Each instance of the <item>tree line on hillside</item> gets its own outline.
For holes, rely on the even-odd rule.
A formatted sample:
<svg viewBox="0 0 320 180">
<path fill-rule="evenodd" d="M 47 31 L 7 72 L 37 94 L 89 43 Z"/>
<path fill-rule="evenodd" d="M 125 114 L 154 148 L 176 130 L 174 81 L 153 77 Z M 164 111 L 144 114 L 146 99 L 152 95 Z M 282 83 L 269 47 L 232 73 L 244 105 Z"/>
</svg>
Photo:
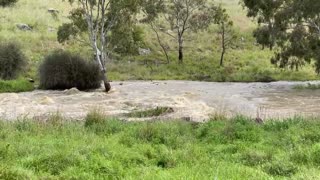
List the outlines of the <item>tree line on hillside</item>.
<svg viewBox="0 0 320 180">
<path fill-rule="evenodd" d="M 58 42 L 63 43 L 72 40 L 76 40 L 92 48 L 96 64 L 98 65 L 104 81 L 106 91 L 109 91 L 111 87 L 108 80 L 106 62 L 110 59 L 113 52 L 121 54 L 126 53 L 134 53 L 143 44 L 143 31 L 138 24 L 144 23 L 149 26 L 152 30 L 169 64 L 171 60 L 168 57 L 167 49 L 160 35 L 165 35 L 173 39 L 177 46 L 177 51 L 178 61 L 181 65 L 184 61 L 184 45 L 189 32 L 193 32 L 206 31 L 210 25 L 215 24 L 218 28 L 218 33 L 221 38 L 221 54 L 220 65 L 223 66 L 224 56 L 228 48 L 232 47 L 235 41 L 236 37 L 233 27 L 233 23 L 224 8 L 220 5 L 208 0 L 68 0 L 73 8 L 68 17 L 71 21 L 63 24 L 59 27 L 58 34 Z M 275 52 L 274 56 L 271 60 L 272 63 L 282 68 L 289 67 L 297 69 L 306 62 L 316 61 L 316 72 L 320 74 L 320 2 L 317 0 L 276 0 L 241 0 L 241 3 L 247 11 L 247 16 L 253 18 L 257 21 L 258 25 L 253 34 L 259 44 Z M 13 5 L 18 0 L 0 0 L 0 6 L 4 7 Z"/>
<path fill-rule="evenodd" d="M 221 28 L 222 44 L 223 49 L 221 57 L 221 65 L 223 65 L 223 60 L 224 54 L 234 36 L 229 34 L 232 24 L 224 9 L 220 6 L 210 3 L 206 0 L 184 0 L 176 1 L 154 0 L 69 0 L 70 3 L 76 7 L 71 12 L 69 18 L 71 22 L 63 24 L 59 29 L 58 34 L 58 40 L 62 43 L 71 39 L 76 39 L 83 42 L 83 38 L 84 33 L 88 35 L 88 40 L 84 42 L 91 47 L 95 54 L 95 58 L 99 65 L 102 73 L 106 74 L 105 62 L 110 58 L 110 53 L 114 50 L 119 50 L 130 51 L 130 48 L 142 39 L 136 23 L 144 23 L 150 25 L 156 36 L 160 45 L 169 63 L 170 61 L 165 48 L 158 33 L 163 33 L 177 42 L 179 63 L 182 64 L 184 59 L 184 41 L 187 31 L 195 32 L 208 29 L 211 24 L 219 24 Z M 104 78 L 106 91 L 110 91 L 110 85 L 106 76 Z M 167 29 L 155 22 L 162 20 L 169 25 Z M 137 17 L 142 14 L 142 18 Z"/>
</svg>

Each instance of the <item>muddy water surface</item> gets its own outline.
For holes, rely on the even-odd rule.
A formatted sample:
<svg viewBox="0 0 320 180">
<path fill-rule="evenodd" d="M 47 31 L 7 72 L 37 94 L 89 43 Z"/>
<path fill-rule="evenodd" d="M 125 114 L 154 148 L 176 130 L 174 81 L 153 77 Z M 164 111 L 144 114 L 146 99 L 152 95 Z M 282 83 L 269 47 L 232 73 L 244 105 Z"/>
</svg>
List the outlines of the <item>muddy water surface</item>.
<svg viewBox="0 0 320 180">
<path fill-rule="evenodd" d="M 22 93 L 8 93 L 0 94 L 0 119 L 13 120 L 26 117 L 32 118 L 46 116 L 58 112 L 67 117 L 75 119 L 81 119 L 90 111 L 94 109 L 98 109 L 108 115 L 113 116 L 117 116 L 134 111 L 159 107 L 172 107 L 175 112 L 166 114 L 162 118 L 186 118 L 195 121 L 200 121 L 207 120 L 213 113 L 222 113 L 230 115 L 241 114 L 254 117 L 259 116 L 263 118 L 276 117 L 274 118 L 288 117 L 297 114 L 309 116 L 310 115 L 318 115 L 320 111 L 320 90 L 301 90 L 293 89 L 295 85 L 307 84 L 302 82 L 249 83 L 222 83 L 202 82 L 180 81 L 156 81 L 152 82 L 140 81 L 134 82 L 112 82 L 113 90 L 109 93 L 105 93 L 102 89 L 91 92 L 77 92 L 76 90 L 62 91 L 37 91 Z"/>
</svg>

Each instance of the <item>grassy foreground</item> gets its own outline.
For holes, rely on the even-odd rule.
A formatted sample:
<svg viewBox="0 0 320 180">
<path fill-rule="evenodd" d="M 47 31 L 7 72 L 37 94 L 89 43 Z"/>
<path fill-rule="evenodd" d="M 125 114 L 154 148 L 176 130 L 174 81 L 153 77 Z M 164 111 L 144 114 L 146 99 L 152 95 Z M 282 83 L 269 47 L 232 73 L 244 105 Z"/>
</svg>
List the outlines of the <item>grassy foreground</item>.
<svg viewBox="0 0 320 180">
<path fill-rule="evenodd" d="M 320 178 L 320 121 L 299 119 L 290 119 L 282 122 L 278 121 L 270 121 L 263 125 L 258 125 L 243 117 L 239 117 L 231 119 L 216 119 L 204 124 L 198 124 L 179 121 L 147 122 L 132 123 L 103 118 L 94 114 L 87 117 L 86 123 L 64 122 L 58 117 L 51 118 L 45 123 L 36 123 L 35 121 L 5 122 L 0 122 L 0 179 L 316 179 Z"/>
</svg>

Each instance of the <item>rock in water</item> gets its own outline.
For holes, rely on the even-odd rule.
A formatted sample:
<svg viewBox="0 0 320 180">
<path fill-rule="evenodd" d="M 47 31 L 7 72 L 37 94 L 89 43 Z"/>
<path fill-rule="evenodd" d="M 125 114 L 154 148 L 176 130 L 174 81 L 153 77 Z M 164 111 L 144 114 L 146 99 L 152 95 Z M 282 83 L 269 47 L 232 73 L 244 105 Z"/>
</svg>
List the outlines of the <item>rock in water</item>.
<svg viewBox="0 0 320 180">
<path fill-rule="evenodd" d="M 21 23 L 20 23 L 16 24 L 16 25 L 19 30 L 26 31 L 32 31 L 32 28 L 27 24 Z"/>
<path fill-rule="evenodd" d="M 78 94 L 80 91 L 76 88 L 72 88 L 68 90 L 63 91 L 65 92 L 63 93 L 67 95 L 71 95 Z"/>
</svg>

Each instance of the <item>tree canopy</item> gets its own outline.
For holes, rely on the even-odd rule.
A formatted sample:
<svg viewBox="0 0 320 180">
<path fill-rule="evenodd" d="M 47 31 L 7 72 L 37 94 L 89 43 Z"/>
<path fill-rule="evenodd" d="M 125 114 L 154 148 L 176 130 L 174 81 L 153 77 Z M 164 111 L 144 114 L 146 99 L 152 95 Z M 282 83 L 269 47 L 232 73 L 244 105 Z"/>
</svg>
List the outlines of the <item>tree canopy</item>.
<svg viewBox="0 0 320 180">
<path fill-rule="evenodd" d="M 7 7 L 13 5 L 19 1 L 17 0 L 0 0 L 0 7 Z"/>
<path fill-rule="evenodd" d="M 248 9 L 248 16 L 256 18 L 259 25 L 254 34 L 258 43 L 264 46 L 269 46 L 271 50 L 276 45 L 275 55 L 272 59 L 272 63 L 277 65 L 282 68 L 289 67 L 298 69 L 303 63 L 302 61 L 307 62 L 314 60 L 316 61 L 316 72 L 320 74 L 320 4 L 318 0 L 276 0 L 278 1 L 270 0 L 242 0 L 243 5 Z"/>
<path fill-rule="evenodd" d="M 219 7 L 205 0 L 173 0 L 164 2 L 166 9 L 164 13 L 165 18 L 170 25 L 170 29 L 172 33 L 167 32 L 167 34 L 176 39 L 178 44 L 179 58 L 179 62 L 182 63 L 183 61 L 183 53 L 184 37 L 186 32 L 189 31 L 198 32 L 196 31 L 207 29 L 219 16 L 220 18 L 219 11 L 220 13 Z"/>
</svg>

